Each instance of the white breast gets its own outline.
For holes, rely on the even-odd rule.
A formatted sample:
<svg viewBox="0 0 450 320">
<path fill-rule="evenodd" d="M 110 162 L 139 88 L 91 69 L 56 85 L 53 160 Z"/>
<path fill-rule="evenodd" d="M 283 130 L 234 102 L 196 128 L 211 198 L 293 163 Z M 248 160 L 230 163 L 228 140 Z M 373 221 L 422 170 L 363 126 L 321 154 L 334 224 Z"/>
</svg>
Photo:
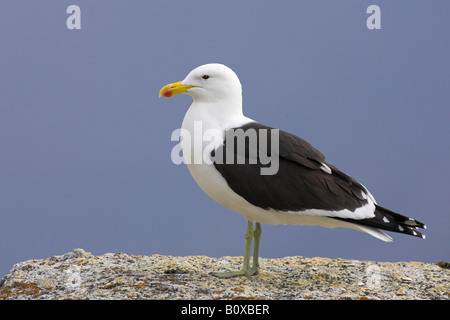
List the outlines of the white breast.
<svg viewBox="0 0 450 320">
<path fill-rule="evenodd" d="M 181 144 L 185 161 L 192 176 L 203 191 L 216 201 L 225 206 L 233 210 L 240 211 L 248 202 L 229 188 L 225 180 L 215 168 L 211 160 L 211 152 L 223 144 L 225 131 L 227 129 L 241 126 L 253 120 L 242 115 L 238 115 L 233 117 L 228 116 L 222 118 L 211 110 L 211 106 L 207 104 L 196 103 L 194 102 L 188 110 L 182 123 Z M 183 132 L 188 134 L 183 136 Z"/>
<path fill-rule="evenodd" d="M 327 212 L 320 210 L 311 210 L 295 212 L 282 212 L 271 209 L 267 210 L 253 205 L 232 190 L 222 176 L 215 168 L 211 160 L 211 151 L 222 145 L 226 129 L 239 127 L 253 120 L 241 115 L 232 117 L 228 116 L 221 118 L 212 110 L 208 109 L 209 105 L 194 102 L 186 114 L 182 126 L 182 134 L 181 145 L 187 166 L 193 178 L 202 190 L 210 197 L 224 206 L 239 213 L 249 220 L 267 224 L 317 225 L 331 228 L 338 227 L 352 228 L 369 233 L 385 241 L 390 241 L 390 237 L 376 229 L 361 226 L 329 218 L 326 216 L 361 218 L 373 215 L 374 205 L 373 197 L 369 196 L 369 203 L 355 212 L 344 210 L 337 212 Z M 188 134 L 183 136 L 183 131 Z"/>
</svg>

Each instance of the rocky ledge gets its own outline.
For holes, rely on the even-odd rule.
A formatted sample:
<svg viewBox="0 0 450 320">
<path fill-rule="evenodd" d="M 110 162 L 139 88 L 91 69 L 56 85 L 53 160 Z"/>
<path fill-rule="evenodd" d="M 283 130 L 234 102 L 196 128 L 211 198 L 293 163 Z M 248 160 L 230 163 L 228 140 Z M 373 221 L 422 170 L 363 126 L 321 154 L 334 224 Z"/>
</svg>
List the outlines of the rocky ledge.
<svg viewBox="0 0 450 320">
<path fill-rule="evenodd" d="M 319 258 L 289 257 L 278 259 L 261 259 L 261 268 L 259 276 L 223 279 L 212 276 L 211 272 L 238 269 L 242 263 L 242 257 L 230 257 L 214 258 L 203 256 L 174 257 L 161 255 L 139 256 L 122 253 L 112 253 L 96 256 L 81 249 L 76 249 L 69 253 L 44 259 L 33 259 L 16 264 L 11 271 L 0 282 L 0 299 L 184 299 L 264 299 L 268 300 L 311 299 L 384 299 L 431 299 L 450 300 L 450 273 L 449 264 L 445 262 L 434 264 L 418 262 L 380 262 Z"/>
</svg>

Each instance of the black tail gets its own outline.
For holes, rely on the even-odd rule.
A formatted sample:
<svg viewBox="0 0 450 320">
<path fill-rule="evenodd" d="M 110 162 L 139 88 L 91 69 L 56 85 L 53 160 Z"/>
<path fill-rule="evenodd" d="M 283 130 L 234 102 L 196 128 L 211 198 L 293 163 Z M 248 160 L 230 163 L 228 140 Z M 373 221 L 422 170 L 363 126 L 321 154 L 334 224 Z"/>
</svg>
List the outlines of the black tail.
<svg viewBox="0 0 450 320">
<path fill-rule="evenodd" d="M 376 205 L 375 217 L 367 219 L 359 219 L 361 220 L 336 218 L 337 219 L 353 223 L 367 226 L 388 231 L 407 234 L 425 239 L 425 235 L 424 235 L 416 229 L 419 228 L 426 229 L 426 225 L 416 220 L 389 210 L 380 206 Z"/>
</svg>

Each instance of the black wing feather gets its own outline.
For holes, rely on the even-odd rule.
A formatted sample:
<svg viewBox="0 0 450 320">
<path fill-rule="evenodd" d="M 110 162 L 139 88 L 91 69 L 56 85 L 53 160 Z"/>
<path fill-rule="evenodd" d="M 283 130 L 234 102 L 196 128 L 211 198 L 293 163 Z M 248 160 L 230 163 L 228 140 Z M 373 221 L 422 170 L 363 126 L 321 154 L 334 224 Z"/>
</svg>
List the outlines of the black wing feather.
<svg viewBox="0 0 450 320">
<path fill-rule="evenodd" d="M 304 211 L 310 209 L 319 209 L 331 211 L 337 211 L 345 209 L 353 211 L 367 203 L 367 191 L 358 181 L 344 173 L 337 168 L 325 162 L 325 156 L 306 141 L 285 131 L 279 130 L 279 171 L 274 175 L 261 175 L 260 169 L 265 166 L 258 157 L 256 164 L 250 164 L 248 140 L 246 141 L 245 152 L 245 164 L 236 164 L 237 152 L 243 149 L 237 148 L 237 141 L 224 141 L 224 145 L 211 153 L 215 167 L 225 179 L 232 190 L 254 205 L 266 209 L 274 209 L 280 211 Z M 332 218 L 384 230 L 403 233 L 424 238 L 417 228 L 425 228 L 424 224 L 413 219 L 394 212 L 377 205 L 373 217 L 364 219 Z M 251 122 L 240 128 L 244 130 L 267 130 L 267 144 L 265 152 L 270 156 L 271 127 L 265 126 L 256 122 Z M 234 148 L 235 164 L 226 164 L 226 152 L 232 152 L 226 147 L 233 143 Z M 324 164 L 331 169 L 331 174 L 322 168 Z M 218 159 L 219 153 L 223 158 Z M 259 133 L 257 135 L 259 146 Z"/>
</svg>

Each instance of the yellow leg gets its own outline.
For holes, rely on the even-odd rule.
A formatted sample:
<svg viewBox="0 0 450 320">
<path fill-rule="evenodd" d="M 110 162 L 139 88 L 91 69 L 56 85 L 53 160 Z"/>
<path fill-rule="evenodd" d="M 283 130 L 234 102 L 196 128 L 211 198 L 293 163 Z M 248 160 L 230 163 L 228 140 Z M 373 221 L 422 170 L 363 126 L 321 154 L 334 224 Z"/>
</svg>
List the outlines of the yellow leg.
<svg viewBox="0 0 450 320">
<path fill-rule="evenodd" d="M 258 263 L 259 255 L 259 246 L 262 229 L 260 223 L 256 223 L 254 231 L 253 228 L 253 222 L 248 220 L 247 226 L 247 230 L 245 234 L 244 260 L 242 269 L 237 271 L 224 272 L 220 272 L 212 273 L 212 275 L 225 278 L 239 276 L 249 276 L 257 274 L 259 269 L 259 261 Z M 250 260 L 251 244 L 253 238 L 255 239 L 254 243 L 253 258 L 253 262 L 251 270 L 250 268 Z"/>
</svg>

